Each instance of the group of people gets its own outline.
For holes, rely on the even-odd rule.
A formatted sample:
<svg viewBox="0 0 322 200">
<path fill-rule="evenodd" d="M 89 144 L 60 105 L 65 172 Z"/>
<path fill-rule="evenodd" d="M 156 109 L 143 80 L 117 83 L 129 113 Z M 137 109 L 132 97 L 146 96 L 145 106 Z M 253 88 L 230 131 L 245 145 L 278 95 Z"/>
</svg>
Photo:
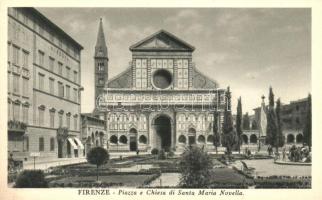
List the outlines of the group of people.
<svg viewBox="0 0 322 200">
<path fill-rule="evenodd" d="M 288 157 L 290 161 L 297 162 L 311 162 L 311 153 L 308 147 L 308 146 L 297 147 L 294 145 L 290 148 L 289 152 L 289 156 Z"/>
<path fill-rule="evenodd" d="M 304 145 L 301 147 L 297 147 L 294 145 L 292 145 L 289 149 L 287 154 L 287 151 L 285 145 L 282 149 L 282 160 L 285 161 L 288 157 L 289 161 L 296 162 L 311 162 L 311 153 L 308 146 Z M 270 156 L 273 155 L 273 148 L 270 144 L 267 149 L 269 157 Z M 275 151 L 274 154 L 274 159 L 276 160 L 280 159 L 280 155 L 279 152 Z"/>
</svg>

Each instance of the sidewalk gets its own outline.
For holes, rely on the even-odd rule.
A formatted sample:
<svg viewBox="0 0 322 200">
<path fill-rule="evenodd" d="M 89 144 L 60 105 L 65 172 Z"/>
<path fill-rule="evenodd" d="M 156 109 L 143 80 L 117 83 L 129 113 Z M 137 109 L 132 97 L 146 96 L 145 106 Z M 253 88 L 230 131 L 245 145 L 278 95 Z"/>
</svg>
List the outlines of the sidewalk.
<svg viewBox="0 0 322 200">
<path fill-rule="evenodd" d="M 52 160 L 35 160 L 35 167 L 33 161 L 24 162 L 23 169 L 39 169 L 44 170 L 49 168 L 50 167 L 60 166 L 87 162 L 86 159 L 86 157 L 81 157 L 83 158 L 59 158 Z M 119 158 L 121 155 L 123 158 L 136 155 L 136 152 L 113 152 L 111 153 L 110 154 L 110 159 Z M 148 154 L 150 153 L 142 152 L 138 155 L 143 155 Z"/>
<path fill-rule="evenodd" d="M 23 169 L 39 169 L 44 170 L 50 168 L 48 167 L 52 167 L 66 165 L 79 163 L 83 163 L 86 162 L 86 158 L 57 158 L 57 159 L 49 161 L 35 161 L 35 166 L 33 162 L 34 161 L 30 162 L 24 163 Z"/>
</svg>

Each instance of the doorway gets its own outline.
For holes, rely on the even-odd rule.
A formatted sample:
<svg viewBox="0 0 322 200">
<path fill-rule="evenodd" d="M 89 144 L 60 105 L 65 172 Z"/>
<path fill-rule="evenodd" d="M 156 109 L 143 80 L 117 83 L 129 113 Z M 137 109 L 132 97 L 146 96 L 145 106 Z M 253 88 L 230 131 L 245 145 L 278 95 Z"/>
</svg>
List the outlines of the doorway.
<svg viewBox="0 0 322 200">
<path fill-rule="evenodd" d="M 130 134 L 129 137 L 130 135 L 129 145 L 130 151 L 137 151 L 137 130 L 135 128 L 131 128 L 130 130 Z"/>
<path fill-rule="evenodd" d="M 165 116 L 162 115 L 162 116 L 157 117 L 154 122 L 154 125 L 156 133 L 157 136 L 156 141 L 157 148 L 162 149 L 166 150 L 164 151 L 169 151 L 171 147 L 171 122 L 169 117 Z"/>
<path fill-rule="evenodd" d="M 191 145 L 195 144 L 196 142 L 196 130 L 193 128 L 189 128 L 188 133 L 188 144 Z"/>
</svg>

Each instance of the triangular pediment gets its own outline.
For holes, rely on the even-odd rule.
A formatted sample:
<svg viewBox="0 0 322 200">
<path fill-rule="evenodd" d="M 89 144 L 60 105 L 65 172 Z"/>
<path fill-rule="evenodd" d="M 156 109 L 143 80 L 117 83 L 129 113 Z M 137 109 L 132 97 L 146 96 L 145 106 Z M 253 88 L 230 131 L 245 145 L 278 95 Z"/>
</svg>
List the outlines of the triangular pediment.
<svg viewBox="0 0 322 200">
<path fill-rule="evenodd" d="M 153 52 L 154 50 L 161 51 L 193 51 L 194 47 L 170 33 L 163 30 L 160 31 L 150 36 L 131 46 L 130 49 L 132 51 L 142 51 L 146 50 L 148 51 L 152 50 Z"/>
</svg>

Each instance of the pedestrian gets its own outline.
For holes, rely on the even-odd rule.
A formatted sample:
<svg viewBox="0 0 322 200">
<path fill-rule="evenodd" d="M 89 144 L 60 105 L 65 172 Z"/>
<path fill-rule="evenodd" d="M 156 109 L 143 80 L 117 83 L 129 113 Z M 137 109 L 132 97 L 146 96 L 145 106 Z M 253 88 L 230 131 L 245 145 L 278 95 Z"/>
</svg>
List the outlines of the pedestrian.
<svg viewBox="0 0 322 200">
<path fill-rule="evenodd" d="M 248 157 L 252 156 L 251 155 L 251 152 L 248 148 L 248 152 L 246 153 L 248 153 Z"/>
<path fill-rule="evenodd" d="M 283 157 L 283 161 L 287 160 L 286 159 L 286 148 L 284 146 L 282 151 Z"/>
</svg>

